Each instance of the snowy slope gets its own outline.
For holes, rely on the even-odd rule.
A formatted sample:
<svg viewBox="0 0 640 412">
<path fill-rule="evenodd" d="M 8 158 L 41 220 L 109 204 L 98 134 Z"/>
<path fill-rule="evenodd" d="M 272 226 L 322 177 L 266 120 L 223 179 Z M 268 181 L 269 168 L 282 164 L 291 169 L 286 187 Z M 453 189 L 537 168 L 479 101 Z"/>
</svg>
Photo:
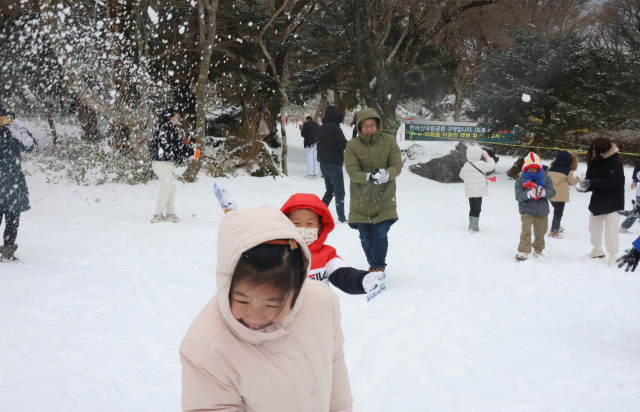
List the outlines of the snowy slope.
<svg viewBox="0 0 640 412">
<path fill-rule="evenodd" d="M 368 304 L 363 296 L 348 296 L 337 290 L 342 304 L 346 357 L 357 411 L 638 411 L 640 403 L 640 274 L 629 274 L 584 256 L 591 250 L 587 226 L 589 195 L 572 192 L 564 220 L 566 239 L 548 239 L 544 257 L 521 263 L 514 261 L 521 226 L 511 182 L 503 174 L 512 162 L 504 157 L 498 165 L 498 182 L 489 184 L 491 195 L 484 201 L 480 224 L 483 234 L 467 234 L 468 206 L 462 184 L 438 184 L 404 171 L 398 179 L 399 222 L 391 228 L 387 290 Z M 177 184 L 177 212 L 183 221 L 178 224 L 150 224 L 159 182 L 143 186 L 107 185 L 96 187 L 46 184 L 43 174 L 27 176 L 33 209 L 23 215 L 17 255 L 26 263 L 0 265 L 0 411 L 179 411 L 181 377 L 177 347 L 194 317 L 215 293 L 216 237 L 222 214 L 215 202 L 212 179 L 202 176 L 196 184 Z M 323 180 L 306 181 L 301 139 L 293 127 L 289 129 L 291 176 L 279 179 L 243 177 L 219 180 L 243 208 L 282 204 L 294 192 L 324 193 Z M 362 269 L 367 266 L 356 231 L 342 224 L 327 239 L 345 260 Z M 640 232 L 634 225 L 634 235 L 621 235 L 621 247 L 625 249 Z"/>
</svg>

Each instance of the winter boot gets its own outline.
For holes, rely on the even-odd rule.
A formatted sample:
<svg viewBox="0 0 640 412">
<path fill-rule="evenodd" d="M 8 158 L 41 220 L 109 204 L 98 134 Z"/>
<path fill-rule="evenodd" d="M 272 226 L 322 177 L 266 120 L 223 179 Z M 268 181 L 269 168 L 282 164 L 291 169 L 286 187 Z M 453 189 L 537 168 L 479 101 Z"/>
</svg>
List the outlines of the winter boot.
<svg viewBox="0 0 640 412">
<path fill-rule="evenodd" d="M 164 215 L 160 214 L 158 215 L 154 215 L 153 219 L 152 217 L 151 223 L 154 223 L 167 222 L 167 221 Z"/>
<path fill-rule="evenodd" d="M 594 258 L 604 258 L 605 256 L 605 254 L 602 249 L 598 249 L 594 248 L 589 255 L 589 257 Z"/>
<path fill-rule="evenodd" d="M 554 238 L 561 239 L 565 237 L 559 232 L 550 232 L 548 236 L 552 238 Z"/>
<path fill-rule="evenodd" d="M 19 246 L 14 244 L 12 245 L 8 245 L 0 246 L 0 261 L 7 262 L 14 262 L 19 260 L 14 256 L 14 254 L 18 247 Z"/>
<path fill-rule="evenodd" d="M 617 260 L 617 256 L 615 255 L 610 255 L 609 260 L 609 266 L 614 268 L 618 266 Z"/>
<path fill-rule="evenodd" d="M 479 217 L 470 217 L 471 222 L 470 225 L 470 230 L 472 233 L 476 233 L 480 232 L 479 225 Z"/>
<path fill-rule="evenodd" d="M 167 214 L 165 219 L 166 219 L 167 222 L 177 223 L 181 221 L 180 220 L 175 214 Z"/>
</svg>

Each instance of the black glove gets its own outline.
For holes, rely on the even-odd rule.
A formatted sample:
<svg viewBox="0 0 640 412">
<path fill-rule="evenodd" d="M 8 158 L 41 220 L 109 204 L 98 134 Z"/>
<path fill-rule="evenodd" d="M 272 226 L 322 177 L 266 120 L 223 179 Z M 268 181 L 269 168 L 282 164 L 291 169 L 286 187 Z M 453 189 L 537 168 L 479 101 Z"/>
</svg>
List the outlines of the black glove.
<svg viewBox="0 0 640 412">
<path fill-rule="evenodd" d="M 576 186 L 576 190 L 579 192 L 583 193 L 587 191 L 589 189 L 590 185 L 590 180 L 583 180 L 579 182 L 578 182 Z"/>
<path fill-rule="evenodd" d="M 617 259 L 617 263 L 619 263 L 618 267 L 621 268 L 626 262 L 627 266 L 624 272 L 629 272 L 630 269 L 633 273 L 637 267 L 640 260 L 640 252 L 633 247 L 624 251 L 628 253 Z"/>
</svg>

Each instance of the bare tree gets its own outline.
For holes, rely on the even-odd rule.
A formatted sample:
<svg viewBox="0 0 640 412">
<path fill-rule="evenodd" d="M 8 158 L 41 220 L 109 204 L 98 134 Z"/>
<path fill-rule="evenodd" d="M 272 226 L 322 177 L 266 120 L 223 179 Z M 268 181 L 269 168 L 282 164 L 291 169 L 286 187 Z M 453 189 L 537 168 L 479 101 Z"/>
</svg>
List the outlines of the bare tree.
<svg viewBox="0 0 640 412">
<path fill-rule="evenodd" d="M 133 16 L 135 39 L 134 60 L 129 54 L 131 50 L 114 39 L 121 39 L 123 34 L 112 28 L 111 35 L 101 36 L 100 31 L 105 22 L 96 16 L 85 24 L 86 36 L 77 35 L 83 28 L 79 26 L 76 16 L 82 16 L 86 5 L 82 3 L 72 3 L 62 0 L 42 0 L 41 7 L 44 29 L 48 40 L 67 78 L 70 87 L 82 103 L 111 121 L 125 126 L 129 129 L 133 143 L 142 143 L 149 139 L 155 117 L 149 105 L 149 98 L 157 98 L 163 85 L 154 79 L 150 72 L 150 64 L 154 61 L 159 60 L 171 53 L 173 49 L 170 43 L 161 51 L 151 49 L 150 40 L 155 34 L 156 24 L 150 20 L 149 9 L 143 9 L 143 0 L 133 3 Z M 144 158 L 148 158 L 148 151 L 143 145 L 137 145 L 138 153 Z M 132 88 L 136 93 L 122 93 Z M 117 18 L 118 10 L 111 10 Z M 92 18 L 84 14 L 83 18 Z"/>
<path fill-rule="evenodd" d="M 218 5 L 218 0 L 198 0 L 199 39 L 198 43 L 201 55 L 200 64 L 196 88 L 196 147 L 203 148 L 206 135 L 206 113 L 205 109 L 208 86 L 209 70 L 211 63 L 211 57 L 214 47 L 216 28 L 216 16 Z M 191 182 L 195 180 L 202 164 L 200 159 L 196 159 L 190 163 L 183 176 L 186 180 Z"/>
<path fill-rule="evenodd" d="M 390 121 L 394 121 L 396 109 L 401 99 L 410 74 L 418 69 L 416 62 L 420 53 L 446 25 L 463 15 L 466 11 L 496 3 L 501 0 L 412 0 L 408 1 L 390 0 L 317 0 L 324 12 L 333 19 L 340 21 L 347 35 L 353 53 L 357 53 L 356 66 L 361 85 L 361 92 L 368 106 L 374 108 L 382 115 L 384 128 L 390 128 Z M 391 27 L 395 24 L 401 24 L 402 32 L 397 40 L 390 44 Z"/>
<path fill-rule="evenodd" d="M 269 65 L 272 74 L 278 89 L 283 99 L 283 103 L 280 112 L 280 119 L 282 138 L 282 173 L 288 176 L 288 170 L 287 159 L 288 149 L 286 131 L 286 114 L 289 104 L 289 99 L 284 86 L 284 68 L 286 52 L 280 52 L 274 59 L 266 48 L 264 41 L 264 36 L 266 32 L 273 23 L 277 17 L 283 13 L 288 3 L 288 0 L 277 0 L 282 2 L 256 38 Z M 302 25 L 308 14 L 316 5 L 313 1 L 307 9 L 304 8 L 311 2 L 308 0 L 299 0 L 294 2 L 288 15 L 294 17 L 286 27 L 280 37 L 283 42 Z"/>
</svg>

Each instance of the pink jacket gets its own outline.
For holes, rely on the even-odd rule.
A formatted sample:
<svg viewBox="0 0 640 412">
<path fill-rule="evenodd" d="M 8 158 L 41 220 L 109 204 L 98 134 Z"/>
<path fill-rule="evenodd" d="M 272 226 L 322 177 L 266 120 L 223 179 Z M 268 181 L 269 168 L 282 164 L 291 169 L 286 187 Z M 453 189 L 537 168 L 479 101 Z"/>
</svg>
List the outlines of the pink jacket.
<svg viewBox="0 0 640 412">
<path fill-rule="evenodd" d="M 266 241 L 277 239 L 295 239 L 301 246 L 307 261 L 306 269 L 308 275 L 310 254 L 300 234 L 286 216 L 273 206 L 263 206 L 256 209 L 240 210 L 227 213 L 222 220 L 218 236 L 216 277 L 218 292 L 194 320 L 181 344 L 180 355 L 183 371 L 181 403 L 183 411 L 197 411 L 320 412 L 350 410 L 353 401 L 343 351 L 343 335 L 340 323 L 340 307 L 337 295 L 321 282 L 305 281 L 300 294 L 289 315 L 280 323 L 269 327 L 262 331 L 254 331 L 245 327 L 232 316 L 229 301 L 230 280 L 242 252 Z"/>
</svg>

